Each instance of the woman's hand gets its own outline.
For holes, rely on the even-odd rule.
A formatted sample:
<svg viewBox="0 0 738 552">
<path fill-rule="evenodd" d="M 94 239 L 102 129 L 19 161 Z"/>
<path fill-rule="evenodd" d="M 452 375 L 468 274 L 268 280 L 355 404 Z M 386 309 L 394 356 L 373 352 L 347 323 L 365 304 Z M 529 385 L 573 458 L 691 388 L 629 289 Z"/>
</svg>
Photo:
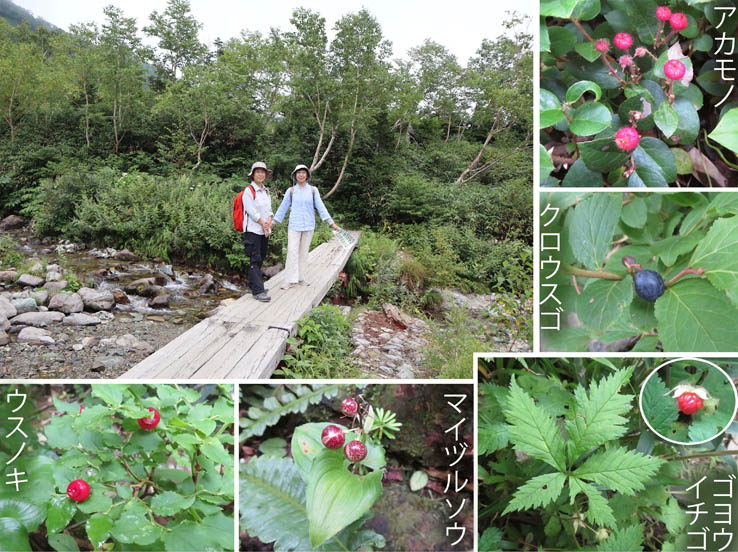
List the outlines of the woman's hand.
<svg viewBox="0 0 738 552">
<path fill-rule="evenodd" d="M 339 231 L 339 227 L 334 223 L 332 226 L 333 230 L 338 231 Z"/>
</svg>

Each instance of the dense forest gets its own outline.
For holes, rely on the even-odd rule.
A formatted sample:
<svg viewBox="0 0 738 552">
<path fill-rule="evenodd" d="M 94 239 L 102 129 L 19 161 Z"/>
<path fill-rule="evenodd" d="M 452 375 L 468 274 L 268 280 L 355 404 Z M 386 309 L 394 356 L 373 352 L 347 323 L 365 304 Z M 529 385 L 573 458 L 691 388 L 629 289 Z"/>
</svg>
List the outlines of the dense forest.
<svg viewBox="0 0 738 552">
<path fill-rule="evenodd" d="M 201 25 L 192 15 L 187 0 L 170 0 L 162 13 L 154 11 L 142 29 L 119 8 L 108 5 L 102 25 L 80 23 L 63 32 L 0 20 L 0 215 L 20 214 L 32 219 L 35 233 L 105 246 L 126 247 L 138 253 L 240 271 L 247 263 L 238 233 L 233 231 L 230 211 L 234 193 L 244 186 L 252 161 L 265 160 L 275 175 L 268 183 L 276 200 L 289 185 L 289 173 L 298 162 L 308 165 L 333 217 L 340 226 L 365 230 L 350 266 L 358 293 L 367 293 L 366 287 L 388 247 L 405 255 L 401 266 L 415 283 L 413 301 L 422 302 L 423 289 L 440 286 L 483 293 L 496 289 L 528 294 L 532 272 L 532 40 L 527 19 L 510 13 L 503 35 L 483 39 L 475 55 L 462 64 L 444 45 L 429 39 L 406 52 L 394 52 L 375 17 L 368 10 L 344 14 L 336 23 L 329 41 L 325 19 L 315 10 L 296 8 L 285 30 L 244 30 L 239 37 L 216 41 L 211 49 L 199 40 Z M 275 232 L 270 253 L 280 261 L 287 232 Z M 145 47 L 143 37 L 154 38 L 157 48 Z"/>
</svg>

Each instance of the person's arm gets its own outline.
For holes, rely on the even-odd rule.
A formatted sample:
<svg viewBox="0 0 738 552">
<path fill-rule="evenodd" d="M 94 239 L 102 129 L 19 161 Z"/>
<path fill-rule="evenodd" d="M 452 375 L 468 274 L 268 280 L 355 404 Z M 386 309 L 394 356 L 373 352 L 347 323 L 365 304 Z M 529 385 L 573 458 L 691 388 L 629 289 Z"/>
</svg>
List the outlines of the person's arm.
<svg viewBox="0 0 738 552">
<path fill-rule="evenodd" d="M 331 225 L 334 230 L 338 230 L 338 226 L 334 222 L 327 210 L 320 196 L 320 193 L 317 187 L 313 187 L 314 193 L 315 206 L 322 221 L 327 221 Z"/>
<path fill-rule="evenodd" d="M 283 200 L 276 214 L 273 218 L 274 222 L 280 223 L 282 222 L 287 212 L 291 205 L 292 193 L 291 189 L 288 189 L 284 196 Z"/>
<path fill-rule="evenodd" d="M 244 192 L 243 196 L 244 202 L 244 209 L 248 217 L 263 226 L 264 221 L 261 216 L 250 187 L 247 186 L 247 188 Z"/>
</svg>

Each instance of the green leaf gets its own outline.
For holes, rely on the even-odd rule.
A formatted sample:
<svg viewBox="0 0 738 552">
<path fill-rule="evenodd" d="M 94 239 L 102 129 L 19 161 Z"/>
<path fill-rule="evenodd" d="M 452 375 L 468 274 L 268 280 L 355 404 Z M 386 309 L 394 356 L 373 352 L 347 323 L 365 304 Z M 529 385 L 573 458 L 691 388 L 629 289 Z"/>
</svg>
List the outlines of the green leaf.
<svg viewBox="0 0 738 552">
<path fill-rule="evenodd" d="M 382 470 L 377 470 L 363 476 L 352 474 L 346 469 L 345 460 L 329 453 L 330 449 L 326 449 L 314 461 L 310 471 L 306 494 L 306 508 L 308 512 L 309 532 L 312 546 L 319 546 L 349 524 L 361 517 L 374 503 L 382 493 Z"/>
<path fill-rule="evenodd" d="M 220 512 L 204 518 L 200 525 L 202 529 L 209 530 L 220 546 L 226 550 L 233 550 L 234 538 L 234 521 L 232 516 L 228 516 Z"/>
<path fill-rule="evenodd" d="M 612 535 L 598 546 L 597 550 L 603 552 L 639 552 L 643 550 L 642 544 L 644 527 L 641 523 L 640 525 L 631 526 L 615 531 Z"/>
<path fill-rule="evenodd" d="M 101 548 L 103 543 L 108 539 L 111 530 L 113 526 L 113 522 L 107 514 L 93 514 L 87 521 L 85 525 L 87 536 L 96 549 Z"/>
<path fill-rule="evenodd" d="M 678 116 L 679 124 L 677 129 L 669 140 L 670 143 L 674 143 L 683 146 L 687 146 L 694 142 L 698 135 L 700 128 L 700 121 L 698 113 L 695 107 L 691 101 L 682 97 L 677 97 L 673 105 L 673 107 Z"/>
<path fill-rule="evenodd" d="M 673 423 L 677 420 L 679 413 L 676 401 L 668 395 L 669 390 L 661 378 L 658 374 L 654 374 L 648 381 L 643 390 L 642 401 L 643 414 L 655 432 L 662 436 L 668 437 L 672 427 Z"/>
<path fill-rule="evenodd" d="M 678 257 L 690 251 L 696 247 L 704 237 L 704 233 L 700 232 L 694 232 L 686 236 L 671 236 L 663 240 L 654 243 L 651 249 L 654 255 L 658 256 L 666 266 L 670 266 L 674 265 Z"/>
<path fill-rule="evenodd" d="M 46 522 L 47 533 L 51 535 L 62 531 L 68 524 L 76 512 L 76 508 L 73 502 L 66 496 L 53 496 L 49 503 Z"/>
<path fill-rule="evenodd" d="M 31 550 L 28 537 L 28 533 L 21 523 L 13 518 L 8 518 L 0 517 L 0 533 L 3 537 L 0 540 L 0 552 L 30 552 Z"/>
<path fill-rule="evenodd" d="M 234 466 L 234 459 L 232 455 L 226 451 L 221 442 L 217 438 L 211 437 L 206 440 L 200 448 L 203 454 L 218 464 L 222 464 L 228 466 Z"/>
<path fill-rule="evenodd" d="M 580 493 L 586 494 L 588 501 L 588 509 L 584 513 L 585 519 L 591 523 L 612 528 L 616 527 L 616 521 L 613 514 L 612 508 L 609 506 L 607 498 L 602 495 L 602 493 L 593 486 L 575 477 L 571 476 L 569 478 L 570 494 L 570 503 L 573 504 L 577 495 Z"/>
<path fill-rule="evenodd" d="M 575 109 L 572 115 L 572 119 L 569 125 L 571 132 L 579 136 L 588 136 L 596 134 L 610 126 L 611 122 L 611 113 L 604 105 L 594 102 L 587 102 Z"/>
<path fill-rule="evenodd" d="M 578 159 L 572 164 L 562 182 L 562 186 L 567 187 L 595 187 L 603 185 L 603 177 L 601 173 L 592 171 L 586 167 L 582 159 Z"/>
<path fill-rule="evenodd" d="M 547 16 L 563 18 L 568 18 L 572 13 L 579 0 L 541 0 L 540 5 L 540 15 L 543 17 Z"/>
<path fill-rule="evenodd" d="M 508 430 L 509 438 L 518 450 L 522 451 L 537 459 L 541 460 L 560 471 L 564 471 L 566 467 L 565 456 L 565 445 L 561 432 L 554 419 L 531 398 L 517 383 L 514 377 L 511 382 L 507 399 L 503 407 L 505 418 L 510 426 Z"/>
<path fill-rule="evenodd" d="M 161 516 L 172 516 L 190 507 L 195 502 L 195 495 L 185 497 L 173 491 L 166 491 L 153 497 L 151 501 L 151 507 L 154 513 Z"/>
<path fill-rule="evenodd" d="M 540 122 L 541 128 L 544 128 L 555 125 L 564 115 L 561 104 L 557 96 L 551 92 L 545 89 L 541 89 L 540 92 L 539 102 Z"/>
<path fill-rule="evenodd" d="M 108 488 L 99 483 L 93 482 L 89 484 L 91 488 L 89 497 L 84 502 L 78 502 L 76 506 L 81 512 L 89 514 L 108 510 L 112 504 L 112 499 L 104 492 L 108 491 Z"/>
<path fill-rule="evenodd" d="M 671 137 L 678 127 L 679 123 L 679 117 L 675 109 L 667 102 L 662 102 L 661 104 L 654 114 L 654 122 L 667 138 Z"/>
<path fill-rule="evenodd" d="M 573 251 L 576 257 L 585 267 L 597 269 L 602 268 L 606 256 L 610 248 L 611 241 L 620 215 L 621 205 L 621 194 L 596 193 L 591 196 L 582 200 L 574 209 L 571 221 L 569 240 Z"/>
<path fill-rule="evenodd" d="M 548 175 L 554 170 L 554 167 L 552 159 L 548 152 L 545 149 L 543 145 L 539 145 L 540 159 L 540 163 L 539 172 L 542 183 Z"/>
<path fill-rule="evenodd" d="M 43 521 L 46 516 L 45 510 L 40 506 L 22 500 L 10 498 L 2 498 L 0 501 L 0 518 L 11 518 L 17 521 L 28 531 L 35 531 Z"/>
<path fill-rule="evenodd" d="M 731 300 L 734 304 L 738 305 L 738 216 L 717 220 L 712 226 L 705 237 L 695 250 L 689 264 L 694 268 L 702 267 L 706 270 L 705 274 L 710 282 L 718 289 L 725 290 Z"/>
<path fill-rule="evenodd" d="M 689 524 L 689 517 L 675 498 L 669 497 L 665 506 L 662 506 L 661 515 L 656 515 L 656 518 L 663 522 L 666 526 L 668 532 L 673 535 L 682 532 Z"/>
<path fill-rule="evenodd" d="M 655 138 L 647 137 L 643 137 L 640 141 L 633 153 L 633 157 L 636 167 L 635 172 L 646 187 L 667 187 L 669 182 L 673 182 L 677 177 L 676 164 L 672 152 L 662 141 Z"/>
<path fill-rule="evenodd" d="M 79 548 L 75 540 L 70 534 L 53 534 L 48 540 L 50 546 L 55 550 L 61 552 L 79 552 Z"/>
<path fill-rule="evenodd" d="M 602 91 L 599 85 L 591 81 L 584 80 L 576 82 L 569 87 L 566 93 L 566 102 L 569 104 L 574 104 L 584 93 L 589 92 L 594 93 L 594 101 L 599 100 L 602 94 Z"/>
<path fill-rule="evenodd" d="M 495 527 L 491 527 L 486 529 L 479 539 L 479 550 L 485 552 L 494 552 L 501 551 L 501 543 L 504 536 L 500 529 Z"/>
<path fill-rule="evenodd" d="M 162 531 L 161 526 L 154 524 L 148 519 L 143 511 L 138 508 L 132 511 L 124 512 L 121 516 L 115 523 L 111 531 L 113 537 L 117 540 L 123 543 L 133 543 L 141 545 L 149 545 L 155 542 L 161 537 Z M 179 550 L 191 550 L 188 545 Z"/>
<path fill-rule="evenodd" d="M 582 160 L 590 170 L 605 173 L 615 170 L 622 166 L 627 162 L 629 155 L 623 152 L 617 147 L 613 138 L 602 138 L 584 142 L 579 144 Z"/>
<path fill-rule="evenodd" d="M 120 406 L 123 401 L 123 392 L 127 389 L 128 385 L 122 384 L 114 384 L 107 383 L 103 384 L 92 384 L 92 396 L 100 398 L 110 406 Z"/>
<path fill-rule="evenodd" d="M 624 223 L 635 228 L 640 228 L 646 223 L 648 214 L 647 206 L 643 197 L 633 196 L 628 203 L 625 204 L 622 209 L 621 218 Z"/>
<path fill-rule="evenodd" d="M 73 426 L 75 421 L 73 417 L 69 415 L 58 417 L 53 415 L 49 424 L 45 427 L 44 432 L 47 438 L 47 444 L 49 448 L 66 450 L 76 448 L 79 444 L 79 435 L 74 431 Z"/>
<path fill-rule="evenodd" d="M 551 43 L 551 54 L 555 56 L 564 56 L 574 48 L 577 42 L 577 36 L 573 31 L 565 27 L 557 26 L 549 26 L 548 29 L 549 36 Z"/>
<path fill-rule="evenodd" d="M 282 457 L 286 455 L 287 441 L 281 438 L 271 438 L 262 442 L 259 447 L 259 450 L 262 454 L 275 456 Z"/>
<path fill-rule="evenodd" d="M 515 491 L 513 498 L 508 504 L 502 514 L 503 515 L 513 511 L 522 510 L 544 506 L 558 498 L 566 481 L 566 475 L 558 472 L 535 476 L 529 480 Z"/>
<path fill-rule="evenodd" d="M 666 290 L 665 294 L 656 301 L 655 314 L 659 324 L 658 329 L 665 351 L 688 351 L 692 352 L 715 351 L 735 351 L 738 347 L 738 327 L 735 323 L 738 313 L 734 305 L 726 298 L 725 294 L 703 279 L 691 278 L 677 282 Z"/>
<path fill-rule="evenodd" d="M 581 479 L 592 481 L 609 489 L 621 492 L 627 495 L 634 495 L 636 491 L 643 490 L 645 484 L 658 470 L 665 461 L 659 458 L 645 456 L 623 448 L 616 448 L 598 452 L 589 457 L 583 464 L 574 471 L 573 475 Z"/>
<path fill-rule="evenodd" d="M 630 403 L 633 396 L 619 393 L 620 388 L 628 381 L 632 373 L 632 366 L 627 369 L 618 371 L 605 378 L 591 384 L 588 394 L 582 385 L 578 386 L 575 391 L 575 408 L 567 416 L 565 424 L 568 437 L 567 446 L 571 462 L 575 461 L 580 455 L 592 448 L 618 438 L 625 433 L 627 420 L 623 415 L 631 410 Z"/>
<path fill-rule="evenodd" d="M 722 116 L 718 124 L 708 137 L 734 152 L 738 154 L 738 108 L 733 108 Z"/>
<path fill-rule="evenodd" d="M 171 528 L 171 530 L 165 533 L 163 539 L 166 551 L 171 552 L 193 551 L 212 552 L 217 552 L 222 550 L 222 546 L 218 543 L 217 533 L 213 531 L 207 531 L 198 523 L 187 520 Z"/>
<path fill-rule="evenodd" d="M 429 478 L 426 472 L 421 470 L 417 470 L 411 476 L 409 484 L 411 491 L 415 492 L 422 489 L 427 485 Z"/>
<path fill-rule="evenodd" d="M 633 286 L 629 279 L 624 279 L 619 281 L 599 279 L 590 282 L 576 298 L 576 313 L 583 324 L 599 333 L 603 332 L 615 323 L 630 304 L 633 297 Z"/>
</svg>

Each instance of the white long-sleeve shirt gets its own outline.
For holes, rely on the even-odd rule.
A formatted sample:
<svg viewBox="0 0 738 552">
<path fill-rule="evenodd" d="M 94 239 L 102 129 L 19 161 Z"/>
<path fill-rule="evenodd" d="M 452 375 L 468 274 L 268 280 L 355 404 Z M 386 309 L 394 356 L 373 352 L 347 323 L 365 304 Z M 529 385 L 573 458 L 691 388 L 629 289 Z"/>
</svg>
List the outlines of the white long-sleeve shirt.
<svg viewBox="0 0 738 552">
<path fill-rule="evenodd" d="M 245 215 L 244 220 L 244 232 L 250 232 L 264 236 L 264 228 L 258 223 L 259 219 L 266 221 L 269 217 L 273 217 L 273 214 L 270 195 L 265 186 L 260 187 L 252 181 L 250 184 L 255 191 L 255 198 L 250 189 L 245 190 L 242 197 Z"/>
</svg>

